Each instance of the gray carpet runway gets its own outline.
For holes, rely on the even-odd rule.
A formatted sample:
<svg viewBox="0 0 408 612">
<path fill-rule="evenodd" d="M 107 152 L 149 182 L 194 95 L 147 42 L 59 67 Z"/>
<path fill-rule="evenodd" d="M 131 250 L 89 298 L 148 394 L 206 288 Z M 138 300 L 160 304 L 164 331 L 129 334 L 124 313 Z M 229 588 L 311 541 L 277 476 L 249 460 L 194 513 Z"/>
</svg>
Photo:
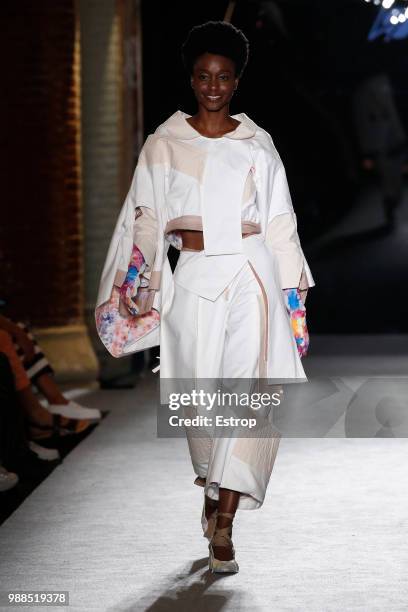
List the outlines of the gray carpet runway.
<svg viewBox="0 0 408 612">
<path fill-rule="evenodd" d="M 207 543 L 201 532 L 202 489 L 193 485 L 194 478 L 185 439 L 156 438 L 156 378 L 147 373 L 132 391 L 96 391 L 82 399 L 84 404 L 111 410 L 110 414 L 50 475 L 0 528 L 1 590 L 64 590 L 70 593 L 70 608 L 47 607 L 56 610 L 180 612 L 303 611 L 369 611 L 394 612 L 407 609 L 408 593 L 408 491 L 408 439 L 283 438 L 264 504 L 259 510 L 238 512 L 234 525 L 234 542 L 240 571 L 237 575 L 215 576 L 207 571 Z M 387 362 L 394 375 L 406 372 L 406 356 L 397 348 Z M 309 373 L 334 368 L 324 356 L 308 360 Z M 372 355 L 369 375 L 379 370 L 384 361 Z"/>
</svg>

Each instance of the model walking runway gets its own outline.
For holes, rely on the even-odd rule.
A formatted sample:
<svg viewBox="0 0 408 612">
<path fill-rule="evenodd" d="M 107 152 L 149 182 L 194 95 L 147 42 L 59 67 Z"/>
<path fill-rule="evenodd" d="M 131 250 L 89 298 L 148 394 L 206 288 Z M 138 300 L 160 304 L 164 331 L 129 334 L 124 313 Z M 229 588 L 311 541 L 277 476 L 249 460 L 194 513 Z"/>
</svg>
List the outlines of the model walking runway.
<svg viewBox="0 0 408 612">
<path fill-rule="evenodd" d="M 160 378 L 164 385 L 173 379 L 268 379 L 283 384 L 307 380 L 300 359 L 307 354 L 309 340 L 305 304 L 307 290 L 315 284 L 303 252 L 297 230 L 297 221 L 282 161 L 269 133 L 243 113 L 230 116 L 229 105 L 248 61 L 249 43 L 243 32 L 228 23 L 212 21 L 192 28 L 182 47 L 182 56 L 198 106 L 195 116 L 178 110 L 149 135 L 141 151 L 129 190 L 114 231 L 102 274 L 96 305 L 96 321 L 99 334 L 107 349 L 116 357 L 160 344 Z M 212 572 L 235 573 L 239 571 L 232 540 L 232 522 L 238 508 L 257 509 L 262 505 L 278 447 L 278 441 L 272 431 L 261 439 L 251 436 L 234 440 L 232 431 L 225 438 L 208 445 L 206 457 L 202 457 L 203 444 L 195 442 L 187 429 L 193 469 L 204 486 L 203 523 L 204 534 L 209 540 L 209 567 Z M 170 243 L 181 251 L 173 277 L 167 257 Z"/>
</svg>

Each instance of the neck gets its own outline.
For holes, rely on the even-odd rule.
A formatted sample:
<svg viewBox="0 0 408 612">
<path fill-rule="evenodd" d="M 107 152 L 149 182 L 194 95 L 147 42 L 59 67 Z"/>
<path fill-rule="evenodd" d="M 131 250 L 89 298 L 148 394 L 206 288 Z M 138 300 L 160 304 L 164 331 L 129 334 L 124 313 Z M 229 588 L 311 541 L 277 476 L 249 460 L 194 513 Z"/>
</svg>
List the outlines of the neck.
<svg viewBox="0 0 408 612">
<path fill-rule="evenodd" d="M 202 106 L 199 106 L 197 113 L 187 120 L 188 122 L 199 131 L 210 136 L 216 136 L 230 130 L 235 128 L 238 122 L 230 117 L 229 112 L 229 104 L 217 111 L 209 111 Z"/>
</svg>

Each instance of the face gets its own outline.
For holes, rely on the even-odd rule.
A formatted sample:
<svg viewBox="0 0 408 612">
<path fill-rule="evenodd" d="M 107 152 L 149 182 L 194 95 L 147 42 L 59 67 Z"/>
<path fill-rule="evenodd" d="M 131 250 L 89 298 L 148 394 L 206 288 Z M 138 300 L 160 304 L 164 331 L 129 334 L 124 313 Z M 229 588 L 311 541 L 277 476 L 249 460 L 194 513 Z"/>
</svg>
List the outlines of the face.
<svg viewBox="0 0 408 612">
<path fill-rule="evenodd" d="M 239 79 L 235 77 L 235 65 L 233 61 L 225 56 L 208 53 L 205 53 L 196 60 L 191 78 L 191 85 L 193 89 L 197 100 L 199 104 L 209 111 L 217 111 L 229 104 L 234 92 L 238 85 Z"/>
</svg>

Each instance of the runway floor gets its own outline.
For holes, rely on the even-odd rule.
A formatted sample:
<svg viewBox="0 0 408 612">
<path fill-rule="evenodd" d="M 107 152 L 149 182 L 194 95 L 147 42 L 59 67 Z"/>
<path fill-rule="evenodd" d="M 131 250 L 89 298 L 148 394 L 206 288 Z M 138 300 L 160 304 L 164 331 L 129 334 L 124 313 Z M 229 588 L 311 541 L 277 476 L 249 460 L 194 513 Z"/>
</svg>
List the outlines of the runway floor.
<svg viewBox="0 0 408 612">
<path fill-rule="evenodd" d="M 203 489 L 194 486 L 186 439 L 156 438 L 156 377 L 147 372 L 132 391 L 93 391 L 82 403 L 111 411 L 99 426 L 81 442 L 0 528 L 1 589 L 69 591 L 71 610 L 175 612 L 264 611 L 401 611 L 407 609 L 408 591 L 407 511 L 408 507 L 408 440 L 404 438 L 342 438 L 336 427 L 324 438 L 282 438 L 264 505 L 256 511 L 239 511 L 234 524 L 234 542 L 240 571 L 237 575 L 215 576 L 207 571 L 207 542 L 202 536 L 200 521 Z M 308 374 L 332 374 L 340 371 L 351 385 L 352 375 L 406 375 L 406 337 L 384 337 L 379 351 L 378 339 L 363 339 L 359 342 L 315 337 L 315 357 L 308 358 Z"/>
</svg>

